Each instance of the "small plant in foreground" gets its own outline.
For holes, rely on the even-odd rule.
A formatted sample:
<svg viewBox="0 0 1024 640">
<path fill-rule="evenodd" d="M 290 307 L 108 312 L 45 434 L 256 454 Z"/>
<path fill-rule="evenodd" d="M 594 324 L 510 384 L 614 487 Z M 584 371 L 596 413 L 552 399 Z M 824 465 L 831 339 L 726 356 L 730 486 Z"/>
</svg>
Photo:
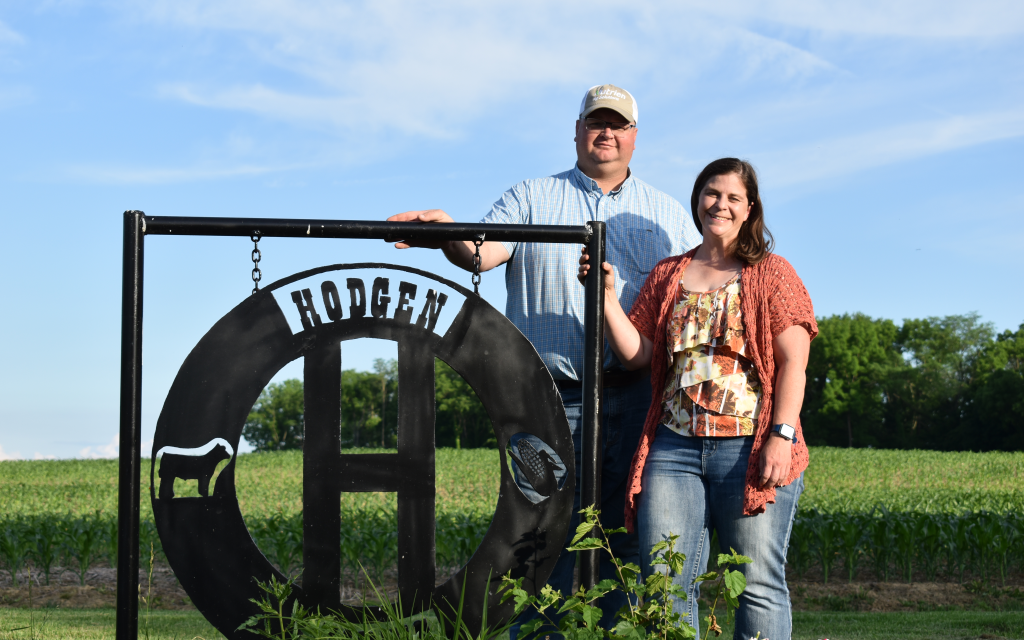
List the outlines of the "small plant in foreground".
<svg viewBox="0 0 1024 640">
<path fill-rule="evenodd" d="M 481 633 L 473 635 L 462 619 L 465 585 L 453 620 L 442 617 L 443 624 L 431 619 L 429 613 L 406 618 L 402 614 L 401 601 L 393 602 L 367 579 L 380 604 L 380 620 L 367 615 L 360 621 L 351 621 L 338 616 L 308 610 L 292 597 L 294 578 L 282 583 L 272 576 L 270 582 L 256 582 L 266 595 L 263 599 L 251 601 L 262 611 L 245 622 L 238 628 L 270 640 L 365 640 L 450 640 L 445 628 L 455 631 L 454 640 L 484 640 L 505 636 L 510 624 L 494 628 L 487 627 L 485 598 Z"/>
<path fill-rule="evenodd" d="M 619 580 L 603 580 L 589 590 L 582 588 L 568 599 L 549 586 L 543 587 L 539 596 L 532 596 L 521 587 L 522 580 L 504 576 L 502 602 L 514 598 L 517 615 L 529 607 L 535 608 L 542 617 L 522 624 L 519 635 L 526 638 L 555 626 L 565 638 L 575 640 L 607 639 L 638 640 L 649 637 L 665 640 L 682 640 L 696 637 L 697 632 L 672 605 L 672 598 L 686 599 L 685 589 L 673 583 L 672 576 L 683 573 L 685 555 L 674 550 L 678 535 L 672 535 L 652 548 L 655 557 L 651 566 L 665 566 L 665 572 L 655 572 L 642 581 L 639 567 L 631 563 L 624 563 L 613 555 L 608 537 L 626 529 L 605 530 L 599 520 L 599 510 L 589 507 L 580 511 L 583 517 L 570 546 L 569 551 L 600 549 L 609 554 L 616 568 Z M 706 622 L 705 639 L 713 632 L 718 637 L 722 632 L 715 615 L 715 609 L 720 598 L 724 598 L 728 611 L 738 607 L 738 596 L 746 587 L 745 575 L 728 567 L 749 563 L 751 559 L 733 551 L 729 554 L 719 554 L 718 561 L 723 573 L 709 572 L 697 577 L 693 583 L 713 581 L 714 600 Z M 598 626 L 602 613 L 595 601 L 614 590 L 622 590 L 627 596 L 627 603 L 617 614 L 618 621 L 610 631 Z M 599 536 L 587 537 L 595 529 Z M 551 616 L 560 616 L 557 623 Z"/>
<path fill-rule="evenodd" d="M 146 608 L 144 627 L 144 633 L 146 640 L 150 639 L 150 616 L 152 597 L 152 582 L 155 554 L 153 545 L 151 543 L 147 575 L 147 589 L 145 597 L 142 594 L 142 587 L 141 582 L 138 586 L 139 592 L 139 598 Z"/>
</svg>

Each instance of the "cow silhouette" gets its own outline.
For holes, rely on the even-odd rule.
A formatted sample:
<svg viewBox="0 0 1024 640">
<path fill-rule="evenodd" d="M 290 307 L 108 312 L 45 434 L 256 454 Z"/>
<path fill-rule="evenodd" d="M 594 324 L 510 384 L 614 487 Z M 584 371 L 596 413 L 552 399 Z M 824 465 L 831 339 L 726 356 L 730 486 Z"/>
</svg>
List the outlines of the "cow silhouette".
<svg viewBox="0 0 1024 640">
<path fill-rule="evenodd" d="M 159 469 L 160 484 L 159 499 L 170 499 L 174 497 L 173 484 L 176 477 L 185 480 L 194 479 L 198 480 L 200 496 L 208 497 L 210 482 L 219 462 L 230 459 L 231 455 L 228 449 L 224 444 L 219 443 L 204 454 L 193 454 L 165 452 L 162 456 Z M 191 451 L 189 450 L 173 448 L 177 451 Z M 207 447 L 191 450 L 199 451 Z"/>
<path fill-rule="evenodd" d="M 524 438 L 517 443 L 518 455 L 510 450 L 509 455 L 516 463 L 536 492 L 545 498 L 550 496 L 557 488 L 557 481 L 554 471 L 563 469 L 545 449 L 538 451 L 529 441 Z"/>
</svg>

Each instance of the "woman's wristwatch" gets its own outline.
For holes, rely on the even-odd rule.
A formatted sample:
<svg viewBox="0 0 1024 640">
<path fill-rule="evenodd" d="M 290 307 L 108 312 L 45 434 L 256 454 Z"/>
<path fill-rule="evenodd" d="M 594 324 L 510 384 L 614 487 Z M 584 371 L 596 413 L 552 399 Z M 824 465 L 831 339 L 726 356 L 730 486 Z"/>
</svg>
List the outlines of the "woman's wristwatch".
<svg viewBox="0 0 1024 640">
<path fill-rule="evenodd" d="M 772 426 L 771 433 L 776 434 L 782 438 L 795 444 L 797 441 L 795 429 L 794 427 L 788 424 L 783 423 Z"/>
</svg>

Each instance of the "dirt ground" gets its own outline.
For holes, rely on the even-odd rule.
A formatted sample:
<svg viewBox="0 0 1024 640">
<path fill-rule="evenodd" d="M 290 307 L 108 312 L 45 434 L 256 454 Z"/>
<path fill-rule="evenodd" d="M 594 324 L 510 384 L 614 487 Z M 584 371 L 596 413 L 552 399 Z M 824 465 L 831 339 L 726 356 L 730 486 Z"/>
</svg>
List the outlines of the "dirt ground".
<svg viewBox="0 0 1024 640">
<path fill-rule="evenodd" d="M 116 571 L 113 567 L 92 567 L 85 575 L 85 586 L 81 585 L 78 575 L 69 570 L 57 567 L 52 570 L 48 586 L 39 573 L 33 571 L 30 582 L 28 570 L 18 574 L 18 586 L 14 585 L 8 572 L 0 572 L 0 607 L 39 608 L 51 607 L 72 608 L 114 608 L 116 601 Z M 144 570 L 139 572 L 140 598 L 147 598 L 152 609 L 173 610 L 196 609 L 168 565 L 157 564 L 154 568 L 151 581 Z M 340 595 L 343 603 L 357 606 L 365 600 L 376 600 L 374 589 L 363 581 L 350 580 L 343 581 Z M 398 596 L 397 574 L 385 574 L 381 591 L 392 597 Z M 437 586 L 441 584 L 449 577 L 447 573 L 438 576 Z M 140 600 L 140 607 L 145 607 L 145 600 Z"/>
<path fill-rule="evenodd" d="M 975 610 L 1024 610 L 1024 591 L 1019 584 L 1005 587 L 990 584 L 986 586 L 979 581 L 963 585 L 956 583 L 926 582 L 909 584 L 905 583 L 861 582 L 847 583 L 789 582 L 794 611 L 862 611 L 879 612 L 902 611 Z"/>
<path fill-rule="evenodd" d="M 941 582 L 916 582 L 912 584 L 901 582 L 858 581 L 853 583 L 832 579 L 827 585 L 819 580 L 790 580 L 789 585 L 794 611 L 931 611 L 948 609 L 971 610 L 1024 610 L 1024 581 L 1017 580 L 1005 587 L 996 582 L 971 581 L 964 584 Z M 14 586 L 7 571 L 0 573 L 0 607 L 113 608 L 116 600 L 115 569 L 108 567 L 94 567 L 87 572 L 84 586 L 80 585 L 77 574 L 58 568 L 52 572 L 48 587 L 40 575 L 33 572 L 30 589 L 27 571 L 19 574 L 19 587 Z M 169 610 L 195 608 L 167 565 L 157 565 L 154 569 L 150 587 L 145 573 L 140 571 L 141 597 L 148 597 L 151 608 Z M 348 580 L 342 586 L 341 601 L 357 605 L 364 597 L 364 585 Z M 391 597 L 397 593 L 397 582 L 394 575 L 385 576 L 384 589 Z M 373 591 L 365 588 L 365 597 L 373 599 Z M 447 575 L 439 577 L 438 585 L 446 579 Z"/>
</svg>

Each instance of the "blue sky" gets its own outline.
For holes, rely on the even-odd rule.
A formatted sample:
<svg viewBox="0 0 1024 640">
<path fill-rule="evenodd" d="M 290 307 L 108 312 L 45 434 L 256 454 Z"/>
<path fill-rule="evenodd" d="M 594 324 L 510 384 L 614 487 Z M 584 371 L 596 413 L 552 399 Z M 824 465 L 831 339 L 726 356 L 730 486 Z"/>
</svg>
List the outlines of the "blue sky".
<svg viewBox="0 0 1024 640">
<path fill-rule="evenodd" d="M 117 1 L 0 2 L 0 215 L 6 239 L 0 254 L 6 292 L 0 331 L 0 459 L 113 455 L 117 448 L 121 211 L 138 208 L 152 215 L 211 215 L 380 219 L 411 208 L 444 207 L 456 220 L 475 221 L 515 181 L 565 171 L 574 161 L 572 125 L 582 93 L 593 84 L 612 82 L 633 91 L 641 111 L 634 174 L 686 203 L 695 175 L 707 161 L 730 154 L 750 159 L 761 171 L 766 215 L 779 249 L 805 279 L 819 315 L 858 311 L 892 319 L 978 312 L 1002 331 L 1024 322 L 1024 298 L 1017 280 L 1024 269 L 1024 190 L 1020 189 L 1024 146 L 1024 4 L 1015 1 L 837 2 L 770 1 L 718 3 L 510 2 L 415 3 Z M 249 293 L 249 241 L 242 239 L 150 237 L 146 245 L 144 425 L 150 439 L 167 388 L 189 350 L 213 323 Z M 262 242 L 264 283 L 323 264 L 372 260 L 414 265 L 469 284 L 469 278 L 426 250 L 398 252 L 379 242 L 268 239 Z M 395 351 L 384 343 L 345 344 L 345 366 L 364 369 Z M 499 308 L 505 306 L 502 274 L 484 276 L 483 294 Z"/>
</svg>

